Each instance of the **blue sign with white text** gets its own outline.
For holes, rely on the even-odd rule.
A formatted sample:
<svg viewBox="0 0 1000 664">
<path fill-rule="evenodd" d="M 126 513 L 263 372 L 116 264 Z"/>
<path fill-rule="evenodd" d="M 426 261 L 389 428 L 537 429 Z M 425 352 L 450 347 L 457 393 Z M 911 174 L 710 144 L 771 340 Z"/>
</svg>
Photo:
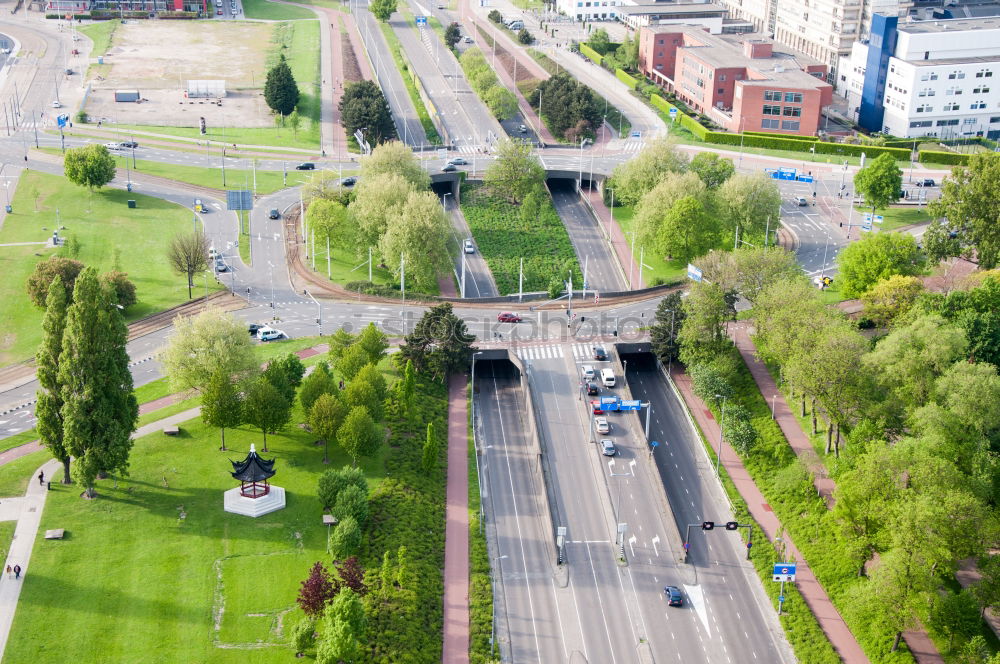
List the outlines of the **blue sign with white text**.
<svg viewBox="0 0 1000 664">
<path fill-rule="evenodd" d="M 622 411 L 637 411 L 641 409 L 641 401 L 637 400 L 622 400 L 620 404 L 618 409 Z"/>
</svg>

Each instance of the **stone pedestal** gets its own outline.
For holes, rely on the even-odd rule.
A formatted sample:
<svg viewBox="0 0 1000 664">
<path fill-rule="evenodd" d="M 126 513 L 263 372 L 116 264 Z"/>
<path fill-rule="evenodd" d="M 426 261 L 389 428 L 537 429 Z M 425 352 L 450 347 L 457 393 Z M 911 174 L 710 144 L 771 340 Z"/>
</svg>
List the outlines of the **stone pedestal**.
<svg viewBox="0 0 1000 664">
<path fill-rule="evenodd" d="M 240 487 L 235 487 L 224 493 L 224 511 L 252 517 L 257 517 L 285 508 L 285 491 L 282 487 L 271 485 L 268 495 L 257 498 L 242 497 Z"/>
</svg>

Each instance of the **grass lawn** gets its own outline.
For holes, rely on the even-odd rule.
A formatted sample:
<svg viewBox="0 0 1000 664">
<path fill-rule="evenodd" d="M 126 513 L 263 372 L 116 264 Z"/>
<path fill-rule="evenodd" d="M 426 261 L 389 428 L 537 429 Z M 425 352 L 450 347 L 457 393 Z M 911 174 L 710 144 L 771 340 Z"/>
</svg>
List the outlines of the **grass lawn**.
<svg viewBox="0 0 1000 664">
<path fill-rule="evenodd" d="M 926 206 L 920 208 L 909 206 L 905 207 L 892 207 L 876 212 L 884 217 L 882 225 L 876 225 L 882 232 L 894 231 L 908 225 L 931 222 L 932 218 L 926 211 Z M 855 207 L 856 218 L 859 222 L 863 221 L 865 213 L 871 212 L 870 208 Z"/>
<path fill-rule="evenodd" d="M 77 31 L 91 39 L 94 45 L 92 51 L 92 55 L 103 55 L 109 50 L 115 29 L 120 24 L 118 21 L 108 20 L 77 27 Z"/>
<path fill-rule="evenodd" d="M 525 292 L 546 290 L 553 277 L 568 274 L 566 270 L 570 266 L 577 279 L 581 273 L 576 256 L 564 225 L 547 197 L 536 219 L 525 221 L 513 206 L 487 195 L 480 184 L 468 183 L 461 189 L 461 206 L 480 252 L 489 265 L 501 294 L 517 293 L 520 260 L 524 258 L 524 288 Z"/>
<path fill-rule="evenodd" d="M 315 14 L 311 11 L 303 8 L 267 0 L 243 0 L 244 15 L 250 19 L 281 20 L 312 19 L 316 18 Z"/>
<path fill-rule="evenodd" d="M 8 554 L 16 526 L 16 521 L 7 521 L 5 522 L 0 522 L 0 555 L 5 560 Z"/>
<path fill-rule="evenodd" d="M 319 126 L 310 127 L 308 121 L 304 121 L 296 135 L 290 127 L 267 127 L 241 128 L 208 126 L 206 135 L 202 135 L 198 127 L 189 127 L 117 124 L 113 126 L 125 132 L 132 130 L 180 137 L 215 141 L 227 144 L 236 144 L 245 148 L 258 145 L 315 150 L 319 150 Z M 219 148 L 213 148 L 217 152 Z"/>
<path fill-rule="evenodd" d="M 48 450 L 44 449 L 31 453 L 14 460 L 0 467 L 0 497 L 22 496 L 27 488 L 28 481 L 36 478 L 37 469 L 43 464 L 52 458 Z"/>
<path fill-rule="evenodd" d="M 26 431 L 21 432 L 0 440 L 0 452 L 31 442 L 38 439 L 38 434 L 34 427 Z"/>
<path fill-rule="evenodd" d="M 191 211 L 160 199 L 114 189 L 105 189 L 90 193 L 59 176 L 25 170 L 12 197 L 13 213 L 8 215 L 0 232 L 0 243 L 45 241 L 56 227 L 65 226 L 61 237 L 75 237 L 81 244 L 78 260 L 103 272 L 112 269 L 117 249 L 121 268 L 136 285 L 139 302 L 125 313 L 129 322 L 187 301 L 187 288 L 184 280 L 174 275 L 166 259 L 165 239 L 190 229 Z M 0 264 L 6 277 L 0 284 L 0 320 L 5 321 L 6 333 L 0 340 L 0 364 L 8 364 L 28 358 L 33 354 L 41 338 L 42 311 L 31 304 L 23 287 L 37 262 L 56 252 L 41 245 L 0 248 Z M 127 199 L 137 199 L 137 209 L 127 209 Z"/>
<path fill-rule="evenodd" d="M 315 273 L 327 277 L 334 283 L 343 285 L 349 282 L 368 280 L 368 268 L 367 264 L 357 268 L 360 263 L 365 263 L 368 259 L 358 259 L 352 251 L 331 245 L 329 268 L 328 272 L 325 247 L 316 246 Z M 390 271 L 378 267 L 377 263 L 372 268 L 372 281 L 377 284 L 390 284 L 396 281 Z M 311 258 L 307 265 L 312 266 Z"/>
<path fill-rule="evenodd" d="M 380 23 L 379 25 L 388 44 L 397 68 L 400 72 L 408 93 L 415 108 L 429 143 L 435 145 L 441 144 L 441 139 L 425 105 L 417 90 L 417 86 L 413 79 L 414 75 L 405 59 L 402 47 L 392 28 L 388 24 Z"/>
<path fill-rule="evenodd" d="M 667 261 L 651 252 L 643 254 L 643 262 L 647 267 L 643 269 L 643 277 L 647 285 L 653 285 L 657 279 L 662 280 L 658 283 L 667 283 L 681 281 L 686 277 L 686 265 L 676 260 Z M 613 216 L 627 240 L 631 241 L 634 210 L 633 206 L 618 206 L 613 209 Z M 636 246 L 635 249 L 637 260 L 640 255 L 640 247 Z M 638 283 L 638 275 L 635 275 L 635 279 Z"/>
</svg>

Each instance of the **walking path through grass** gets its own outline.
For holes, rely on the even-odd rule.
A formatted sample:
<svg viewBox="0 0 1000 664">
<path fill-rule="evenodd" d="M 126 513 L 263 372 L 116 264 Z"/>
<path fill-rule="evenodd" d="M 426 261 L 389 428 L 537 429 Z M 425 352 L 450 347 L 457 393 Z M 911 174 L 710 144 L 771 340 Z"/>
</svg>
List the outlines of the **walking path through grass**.
<svg viewBox="0 0 1000 664">
<path fill-rule="evenodd" d="M 444 577 L 444 622 L 443 661 L 458 664 L 469 663 L 469 517 L 468 502 L 469 480 L 467 464 L 468 444 L 468 427 L 466 379 L 464 374 L 454 374 L 449 377 L 447 450 L 447 478 Z"/>
</svg>

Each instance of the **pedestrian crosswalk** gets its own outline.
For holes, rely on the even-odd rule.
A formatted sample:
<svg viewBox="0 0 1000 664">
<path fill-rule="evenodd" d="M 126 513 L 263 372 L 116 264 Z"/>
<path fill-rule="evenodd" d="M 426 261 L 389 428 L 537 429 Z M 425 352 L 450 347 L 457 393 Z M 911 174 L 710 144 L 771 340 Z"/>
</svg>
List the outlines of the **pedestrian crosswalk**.
<svg viewBox="0 0 1000 664">
<path fill-rule="evenodd" d="M 642 140 L 625 140 L 621 142 L 619 150 L 623 152 L 640 152 L 645 148 L 646 142 Z"/>
<path fill-rule="evenodd" d="M 523 360 L 557 359 L 565 357 L 567 352 L 566 347 L 569 346 L 569 350 L 572 354 L 574 360 L 580 361 L 592 359 L 593 347 L 589 344 L 581 343 L 569 344 L 551 344 L 532 346 L 519 346 L 516 351 L 518 357 Z"/>
</svg>

